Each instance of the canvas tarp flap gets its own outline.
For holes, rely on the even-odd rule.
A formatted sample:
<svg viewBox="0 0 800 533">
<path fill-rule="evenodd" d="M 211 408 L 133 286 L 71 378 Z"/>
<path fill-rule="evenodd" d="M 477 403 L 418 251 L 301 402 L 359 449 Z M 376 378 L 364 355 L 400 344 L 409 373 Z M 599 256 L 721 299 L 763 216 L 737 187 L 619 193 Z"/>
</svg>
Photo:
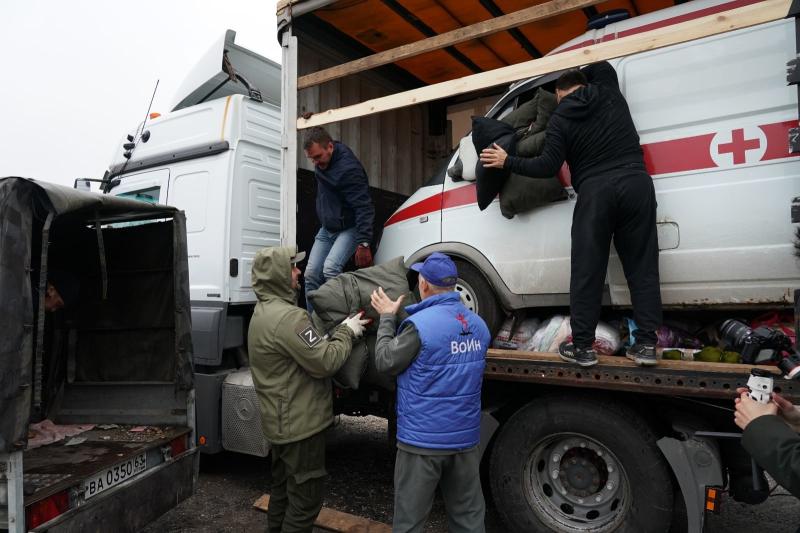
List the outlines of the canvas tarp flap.
<svg viewBox="0 0 800 533">
<path fill-rule="evenodd" d="M 104 217 L 114 217 L 139 216 L 149 213 L 157 213 L 162 212 L 170 216 L 177 210 L 173 207 L 146 203 L 131 199 L 82 191 L 46 182 L 28 180 L 21 178 L 5 178 L 8 179 L 25 181 L 35 185 L 47 198 L 55 214 L 59 215 L 84 210 L 96 211 Z"/>
<path fill-rule="evenodd" d="M 40 276 L 46 276 L 47 268 L 69 268 L 80 280 L 79 301 L 67 311 L 70 320 L 57 320 L 60 328 L 66 322 L 69 328 L 60 338 L 75 339 L 46 354 L 43 386 L 50 371 L 67 367 L 64 359 L 71 350 L 77 363 L 73 377 L 76 381 L 167 380 L 184 390 L 192 387 L 190 306 L 184 215 L 174 208 L 79 191 L 47 183 L 12 177 L 0 179 L 0 332 L 0 438 L 0 453 L 24 447 L 30 415 L 37 393 L 35 374 L 36 347 L 48 322 L 52 327 L 53 319 L 37 320 L 40 298 L 38 288 Z M 94 222 L 98 220 L 156 219 L 155 223 L 103 227 L 101 245 Z M 101 349 L 121 357 L 93 363 Z M 43 232 L 50 224 L 42 250 Z"/>
</svg>

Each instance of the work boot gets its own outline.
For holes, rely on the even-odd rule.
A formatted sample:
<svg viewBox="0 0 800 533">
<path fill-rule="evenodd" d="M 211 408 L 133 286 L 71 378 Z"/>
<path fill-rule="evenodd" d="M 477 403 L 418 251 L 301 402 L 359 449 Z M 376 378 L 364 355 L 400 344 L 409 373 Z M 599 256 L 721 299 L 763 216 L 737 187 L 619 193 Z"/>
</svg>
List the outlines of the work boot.
<svg viewBox="0 0 800 533">
<path fill-rule="evenodd" d="M 634 345 L 627 349 L 626 356 L 640 366 L 654 366 L 658 364 L 658 360 L 656 354 L 656 349 L 655 345 L 634 343 Z"/>
<path fill-rule="evenodd" d="M 577 363 L 580 367 L 590 367 L 598 363 L 596 353 L 593 348 L 587 348 L 577 347 L 572 343 L 562 342 L 559 347 L 559 355 L 564 361 Z"/>
</svg>

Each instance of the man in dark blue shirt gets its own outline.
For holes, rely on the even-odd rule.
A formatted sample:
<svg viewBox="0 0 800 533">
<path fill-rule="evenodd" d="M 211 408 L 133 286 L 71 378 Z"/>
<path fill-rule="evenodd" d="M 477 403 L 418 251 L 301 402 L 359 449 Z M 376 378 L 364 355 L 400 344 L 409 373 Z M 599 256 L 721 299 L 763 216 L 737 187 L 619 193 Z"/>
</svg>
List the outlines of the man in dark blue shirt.
<svg viewBox="0 0 800 533">
<path fill-rule="evenodd" d="M 321 226 L 315 238 L 304 274 L 306 294 L 317 289 L 327 280 L 341 273 L 349 258 L 355 254 L 355 263 L 358 268 L 372 265 L 371 245 L 374 216 L 374 209 L 370 195 L 368 178 L 362 165 L 350 149 L 341 142 L 333 141 L 329 133 L 321 127 L 313 127 L 305 134 L 304 147 L 306 155 L 314 164 L 317 184 L 316 209 Z M 313 310 L 310 301 L 306 298 L 308 310 Z"/>
</svg>

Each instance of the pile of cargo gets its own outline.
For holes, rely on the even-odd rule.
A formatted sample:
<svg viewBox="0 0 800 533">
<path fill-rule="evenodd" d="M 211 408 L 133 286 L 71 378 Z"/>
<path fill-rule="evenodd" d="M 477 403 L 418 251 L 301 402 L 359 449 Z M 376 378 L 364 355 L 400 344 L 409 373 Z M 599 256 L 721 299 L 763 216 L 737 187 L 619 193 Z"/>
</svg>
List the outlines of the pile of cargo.
<svg viewBox="0 0 800 533">
<path fill-rule="evenodd" d="M 796 338 L 791 311 L 768 313 L 749 319 L 718 318 L 709 324 L 695 320 L 689 321 L 667 320 L 657 331 L 657 352 L 662 359 L 712 362 L 758 364 L 770 364 L 776 362 L 795 346 Z M 560 343 L 571 340 L 570 316 L 557 314 L 545 318 L 531 317 L 521 319 L 512 316 L 506 320 L 493 341 L 492 348 L 540 352 L 557 353 Z M 624 355 L 625 349 L 635 342 L 636 324 L 631 318 L 622 317 L 600 321 L 596 327 L 594 349 L 600 355 Z"/>
</svg>

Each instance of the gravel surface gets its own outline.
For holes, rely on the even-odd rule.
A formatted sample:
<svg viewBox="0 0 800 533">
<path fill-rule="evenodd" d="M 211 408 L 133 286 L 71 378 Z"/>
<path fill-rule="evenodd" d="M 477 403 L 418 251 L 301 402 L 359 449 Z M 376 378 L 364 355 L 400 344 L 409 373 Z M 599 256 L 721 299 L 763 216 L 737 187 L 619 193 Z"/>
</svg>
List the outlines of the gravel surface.
<svg viewBox="0 0 800 533">
<path fill-rule="evenodd" d="M 215 456 L 202 456 L 197 494 L 150 525 L 144 532 L 152 533 L 194 531 L 213 532 L 248 532 L 265 531 L 267 514 L 252 507 L 253 502 L 269 489 L 271 479 L 268 459 L 224 452 Z M 390 524 L 392 515 L 394 447 L 389 445 L 386 438 L 386 420 L 374 417 L 341 417 L 341 423 L 329 431 L 327 467 L 330 474 L 324 506 Z M 773 533 L 794 533 L 800 523 L 800 502 L 779 487 L 770 499 L 761 505 L 751 506 L 724 499 L 721 514 L 708 516 L 706 533 L 718 533 L 733 531 L 757 531 Z M 426 533 L 447 533 L 446 520 L 441 500 L 437 498 L 427 524 Z M 487 501 L 486 530 L 490 533 L 501 533 L 506 531 L 494 509 L 491 501 Z"/>
</svg>

